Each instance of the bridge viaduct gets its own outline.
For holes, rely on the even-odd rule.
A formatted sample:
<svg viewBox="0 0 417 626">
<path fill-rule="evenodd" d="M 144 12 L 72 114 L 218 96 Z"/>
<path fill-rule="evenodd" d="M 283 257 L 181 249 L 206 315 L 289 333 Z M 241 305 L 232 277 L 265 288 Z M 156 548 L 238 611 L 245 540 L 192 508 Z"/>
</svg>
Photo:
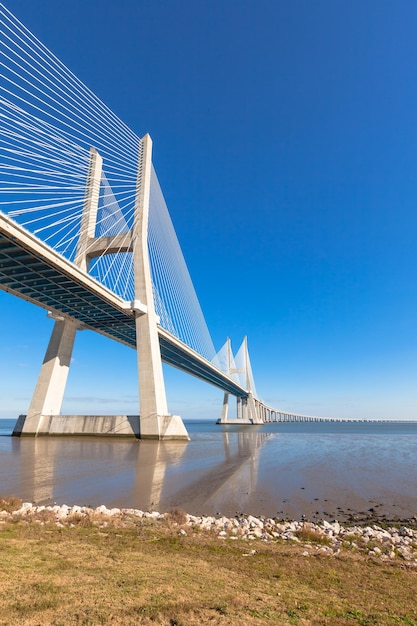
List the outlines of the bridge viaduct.
<svg viewBox="0 0 417 626">
<path fill-rule="evenodd" d="M 226 342 L 226 363 L 211 349 L 212 343 L 167 211 L 163 212 L 163 199 L 152 163 L 152 142 L 149 135 L 139 138 L 20 23 L 4 6 L 0 5 L 3 31 L 0 46 L 3 57 L 0 86 L 1 115 L 0 128 L 3 140 L 0 146 L 0 288 L 46 309 L 55 322 L 27 415 L 19 417 L 14 434 L 35 436 L 49 434 L 127 436 L 156 439 L 188 439 L 188 434 L 180 416 L 169 414 L 162 368 L 164 362 L 224 390 L 224 400 L 220 423 L 253 424 L 289 421 L 320 421 L 324 419 L 291 414 L 269 407 L 257 397 L 251 369 L 246 337 L 238 354 L 242 356 L 240 364 L 231 353 L 230 342 Z M 61 411 L 75 337 L 79 329 L 89 329 L 136 349 L 140 408 L 137 416 L 62 416 Z M 231 421 L 229 413 L 229 396 L 237 398 L 237 417 Z M 161 210 L 159 221 L 151 222 L 155 210 Z M 93 274 L 101 264 L 107 268 L 101 275 Z"/>
</svg>

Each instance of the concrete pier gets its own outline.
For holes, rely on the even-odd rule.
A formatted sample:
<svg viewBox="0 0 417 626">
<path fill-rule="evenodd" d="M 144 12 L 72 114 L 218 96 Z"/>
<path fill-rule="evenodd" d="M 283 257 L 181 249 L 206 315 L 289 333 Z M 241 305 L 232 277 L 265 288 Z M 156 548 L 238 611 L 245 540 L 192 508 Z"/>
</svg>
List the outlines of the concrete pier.
<svg viewBox="0 0 417 626">
<path fill-rule="evenodd" d="M 40 426 L 35 432 L 28 427 L 27 422 L 27 416 L 20 415 L 15 426 L 13 433 L 14 436 L 74 436 L 81 435 L 123 437 L 127 437 L 140 438 L 140 429 L 139 416 L 113 415 L 109 416 L 87 415 L 44 415 L 40 421 Z"/>
<path fill-rule="evenodd" d="M 90 436 L 150 439 L 189 440 L 188 434 L 180 417 L 171 415 L 159 420 L 159 434 L 142 433 L 140 416 L 116 415 L 42 415 L 37 422 L 37 428 L 31 428 L 32 423 L 26 415 L 20 415 L 17 421 L 13 432 L 13 436 L 23 437 L 30 436 Z"/>
</svg>

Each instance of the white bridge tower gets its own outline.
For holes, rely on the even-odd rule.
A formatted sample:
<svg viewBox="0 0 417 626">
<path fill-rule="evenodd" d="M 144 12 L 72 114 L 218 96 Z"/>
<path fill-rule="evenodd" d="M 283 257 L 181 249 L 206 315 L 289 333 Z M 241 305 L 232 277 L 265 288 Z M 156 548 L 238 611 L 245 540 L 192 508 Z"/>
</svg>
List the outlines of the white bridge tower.
<svg viewBox="0 0 417 626">
<path fill-rule="evenodd" d="M 134 299 L 130 306 L 135 320 L 140 406 L 140 416 L 60 415 L 78 323 L 72 318 L 57 317 L 28 412 L 26 416 L 20 416 L 14 431 L 14 435 L 82 435 L 133 436 L 151 439 L 190 439 L 180 416 L 175 416 L 168 413 L 158 333 L 158 318 L 155 311 L 148 246 L 148 230 L 150 187 L 152 160 L 152 140 L 148 134 L 140 142 L 136 196 L 133 226 L 129 236 L 95 237 L 102 167 L 102 158 L 94 148 L 90 148 L 90 159 L 75 264 L 87 273 L 91 259 L 99 255 L 120 252 L 131 252 L 133 256 L 134 278 Z"/>
</svg>

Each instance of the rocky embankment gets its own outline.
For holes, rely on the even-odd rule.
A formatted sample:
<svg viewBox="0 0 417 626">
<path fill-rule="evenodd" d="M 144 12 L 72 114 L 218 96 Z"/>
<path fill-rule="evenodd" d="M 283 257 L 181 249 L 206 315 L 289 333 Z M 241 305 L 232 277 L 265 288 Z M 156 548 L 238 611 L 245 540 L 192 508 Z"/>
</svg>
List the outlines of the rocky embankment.
<svg viewBox="0 0 417 626">
<path fill-rule="evenodd" d="M 278 541 L 294 542 L 304 548 L 303 555 L 307 557 L 316 554 L 336 556 L 345 551 L 351 551 L 385 560 L 402 559 L 412 566 L 417 567 L 417 530 L 404 526 L 382 528 L 375 524 L 371 526 L 343 526 L 338 521 L 328 522 L 286 521 L 249 515 L 237 515 L 233 518 L 190 515 L 176 509 L 168 513 L 146 512 L 135 509 L 108 509 L 103 505 L 94 509 L 81 506 L 37 506 L 30 503 L 23 503 L 15 510 L 0 510 L 0 526 L 15 521 L 63 526 L 69 526 L 87 522 L 102 528 L 111 525 L 123 526 L 147 520 L 157 523 L 168 523 L 176 528 L 176 532 L 185 537 L 194 533 L 204 531 L 215 536 L 220 540 L 243 541 L 256 545 L 257 541 L 269 542 Z"/>
</svg>

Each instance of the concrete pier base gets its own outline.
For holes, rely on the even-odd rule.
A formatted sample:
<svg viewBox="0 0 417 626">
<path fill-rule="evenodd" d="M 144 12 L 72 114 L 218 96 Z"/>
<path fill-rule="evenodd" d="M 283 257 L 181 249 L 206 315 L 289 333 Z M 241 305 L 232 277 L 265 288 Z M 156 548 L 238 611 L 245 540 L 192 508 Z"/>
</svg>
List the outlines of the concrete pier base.
<svg viewBox="0 0 417 626">
<path fill-rule="evenodd" d="M 20 415 L 17 421 L 12 436 L 94 436 L 146 439 L 167 440 L 189 440 L 188 434 L 180 417 L 171 415 L 159 417 L 159 434 L 140 434 L 140 416 L 114 415 L 101 416 L 93 415 L 43 415 L 38 422 L 37 428 L 32 428 L 32 422 L 24 415 Z"/>
<path fill-rule="evenodd" d="M 171 440 L 184 440 L 188 441 L 190 438 L 181 417 L 176 415 L 157 416 L 158 432 L 153 430 L 146 432 L 142 427 L 140 437 L 142 439 Z M 153 422 L 153 426 L 155 426 L 155 419 Z M 143 422 L 141 422 L 141 427 L 143 426 Z"/>
</svg>

